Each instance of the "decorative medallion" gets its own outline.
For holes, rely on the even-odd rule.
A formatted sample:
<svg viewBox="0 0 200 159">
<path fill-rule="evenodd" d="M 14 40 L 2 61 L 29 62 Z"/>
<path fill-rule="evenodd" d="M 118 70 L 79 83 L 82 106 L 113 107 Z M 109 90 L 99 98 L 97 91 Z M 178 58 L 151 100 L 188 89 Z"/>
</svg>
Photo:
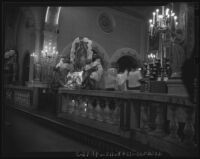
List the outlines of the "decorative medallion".
<svg viewBox="0 0 200 159">
<path fill-rule="evenodd" d="M 98 18 L 98 23 L 100 27 L 104 32 L 109 33 L 113 32 L 115 25 L 115 23 L 114 18 L 109 14 L 104 12 L 100 14 Z"/>
</svg>

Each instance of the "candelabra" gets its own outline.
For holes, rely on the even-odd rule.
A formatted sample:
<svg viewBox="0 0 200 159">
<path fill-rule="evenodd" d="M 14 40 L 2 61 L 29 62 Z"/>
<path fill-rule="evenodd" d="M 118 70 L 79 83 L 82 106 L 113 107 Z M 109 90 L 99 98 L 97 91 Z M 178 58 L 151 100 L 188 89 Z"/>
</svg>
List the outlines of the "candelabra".
<svg viewBox="0 0 200 159">
<path fill-rule="evenodd" d="M 38 54 L 34 52 L 30 55 L 31 57 L 31 62 L 33 63 L 34 77 L 35 82 L 36 81 L 40 81 L 41 69 L 41 64 L 40 66 L 39 61 Z"/>
<path fill-rule="evenodd" d="M 162 6 L 162 12 L 163 13 L 159 14 L 159 9 L 156 9 L 156 11 L 152 13 L 153 17 L 153 18 L 149 20 L 149 37 L 151 38 L 157 35 L 159 36 L 159 50 L 158 48 L 160 62 L 161 68 L 161 80 L 166 80 L 165 76 L 168 74 L 166 74 L 165 63 L 167 63 L 163 60 L 166 60 L 166 44 L 168 39 L 172 43 L 175 38 L 175 34 L 177 27 L 178 23 L 177 21 L 177 17 L 173 11 L 173 7 L 172 8 L 171 10 L 168 8 L 165 9 L 165 6 Z M 167 40 L 167 35 L 169 36 Z M 169 45 L 167 46 L 172 46 L 170 45 Z M 173 4 L 171 5 L 173 6 Z"/>
<path fill-rule="evenodd" d="M 41 57 L 42 71 L 43 69 L 42 73 L 43 77 L 42 75 L 42 80 L 46 82 L 48 82 L 52 79 L 53 73 L 53 68 L 56 64 L 57 57 L 58 53 L 59 52 L 55 50 L 55 46 L 53 50 L 54 51 L 43 49 L 41 52 Z"/>
</svg>

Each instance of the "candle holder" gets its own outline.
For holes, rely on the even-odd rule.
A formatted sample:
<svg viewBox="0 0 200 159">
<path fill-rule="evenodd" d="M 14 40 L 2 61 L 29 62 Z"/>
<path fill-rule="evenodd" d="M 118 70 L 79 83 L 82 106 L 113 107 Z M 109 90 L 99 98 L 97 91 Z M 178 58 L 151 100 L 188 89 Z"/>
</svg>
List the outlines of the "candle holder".
<svg viewBox="0 0 200 159">
<path fill-rule="evenodd" d="M 154 11 L 153 14 L 153 19 L 150 19 L 149 22 L 149 37 L 152 37 L 157 35 L 158 33 L 159 37 L 159 47 L 158 51 L 160 55 L 159 55 L 161 67 L 160 65 L 161 70 L 161 80 L 165 80 L 168 79 L 163 77 L 167 77 L 166 69 L 165 67 L 164 61 L 166 57 L 166 46 L 165 44 L 167 40 L 167 35 L 169 35 L 170 43 L 174 43 L 173 42 L 175 38 L 175 34 L 177 27 L 178 23 L 177 21 L 177 17 L 173 11 L 173 6 L 171 10 L 168 8 L 165 9 L 165 6 L 162 6 L 162 12 L 163 13 L 159 14 L 159 9 L 156 9 L 155 13 Z M 170 45 L 169 45 L 170 47 L 172 46 Z"/>
<path fill-rule="evenodd" d="M 57 59 L 58 52 L 57 51 L 51 52 L 46 50 L 42 50 L 41 52 L 41 56 L 42 72 L 42 81 L 45 82 L 50 82 L 52 80 L 53 76 L 53 68 L 55 67 Z"/>
</svg>

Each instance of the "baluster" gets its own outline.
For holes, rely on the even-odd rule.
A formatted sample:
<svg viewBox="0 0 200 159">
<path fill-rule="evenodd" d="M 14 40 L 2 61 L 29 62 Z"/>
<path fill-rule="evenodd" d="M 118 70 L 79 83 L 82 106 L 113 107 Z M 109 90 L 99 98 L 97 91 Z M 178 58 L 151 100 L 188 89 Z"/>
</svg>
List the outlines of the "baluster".
<svg viewBox="0 0 200 159">
<path fill-rule="evenodd" d="M 163 105 L 158 103 L 154 103 L 155 106 L 156 104 L 156 120 L 155 118 L 156 129 L 151 133 L 154 135 L 160 136 L 164 136 L 166 135 L 164 129 L 164 109 Z"/>
<path fill-rule="evenodd" d="M 149 119 L 148 106 L 146 102 L 142 102 L 141 105 L 141 116 L 140 114 L 141 118 L 141 123 L 140 127 L 146 132 L 150 131 L 149 123 Z"/>
<path fill-rule="evenodd" d="M 30 92 L 28 92 L 27 97 L 27 105 L 30 106 L 29 102 L 30 100 L 29 101 Z"/>
<path fill-rule="evenodd" d="M 98 98 L 96 99 L 97 103 L 95 110 L 96 114 L 96 118 L 97 120 L 102 122 L 103 120 L 102 114 L 103 110 L 100 105 L 100 100 Z"/>
<path fill-rule="evenodd" d="M 85 97 L 83 97 L 82 107 L 81 116 L 83 117 L 87 117 L 88 107 L 88 99 Z"/>
<path fill-rule="evenodd" d="M 63 100 L 61 108 L 61 112 L 65 112 L 63 113 L 70 111 L 68 109 L 68 105 L 67 104 L 69 103 L 68 96 L 67 94 L 66 96 L 64 96 L 62 100 Z"/>
<path fill-rule="evenodd" d="M 84 111 L 84 98 L 81 94 L 81 96 L 79 96 L 79 104 L 78 111 L 79 109 L 79 114 L 81 117 Z"/>
<path fill-rule="evenodd" d="M 75 100 L 75 115 L 80 115 L 81 111 L 81 96 L 77 96 L 79 97 Z"/>
<path fill-rule="evenodd" d="M 110 102 L 110 100 L 108 97 L 105 102 L 104 116 L 105 121 L 108 123 L 112 124 L 113 123 L 111 117 L 111 111 L 109 106 Z"/>
<path fill-rule="evenodd" d="M 74 96 L 70 96 L 69 100 L 70 98 L 69 105 L 69 111 L 68 111 L 71 115 L 75 110 L 75 101 L 73 97 Z"/>
<path fill-rule="evenodd" d="M 112 116 L 114 124 L 119 125 L 120 123 L 120 100 L 116 99 L 115 99 L 114 103 L 115 101 L 115 106 Z"/>
<path fill-rule="evenodd" d="M 27 91 L 26 98 L 26 104 L 28 107 L 28 93 Z"/>
<path fill-rule="evenodd" d="M 21 105 L 22 104 L 21 99 L 21 92 L 19 90 L 18 94 L 19 92 L 19 104 Z"/>
<path fill-rule="evenodd" d="M 21 99 L 22 105 L 24 105 L 24 102 L 25 100 L 23 92 L 21 94 L 22 101 Z"/>
<path fill-rule="evenodd" d="M 92 104 L 93 100 L 93 97 L 89 97 L 88 102 L 88 117 L 91 119 L 95 119 L 94 114 L 94 108 Z"/>
<path fill-rule="evenodd" d="M 169 136 L 166 137 L 166 139 L 176 143 L 179 143 L 181 141 L 177 133 L 178 129 L 179 129 L 179 125 L 177 120 L 176 113 L 177 107 L 174 105 L 173 105 L 169 106 L 169 107 L 171 111 L 171 117 L 169 127 L 170 132 Z"/>
<path fill-rule="evenodd" d="M 190 145 L 190 147 L 193 146 L 191 147 L 195 146 L 194 141 L 194 136 L 195 132 L 193 124 L 193 108 L 188 108 L 184 111 L 186 111 L 186 116 L 187 114 L 185 126 L 183 132 L 184 130 L 184 141 L 183 141 L 185 145 L 189 147 Z"/>
<path fill-rule="evenodd" d="M 18 95 L 16 92 L 17 91 L 14 91 L 15 98 L 15 102 L 17 105 Z"/>
<path fill-rule="evenodd" d="M 17 92 L 17 103 L 20 104 L 20 92 Z"/>
</svg>

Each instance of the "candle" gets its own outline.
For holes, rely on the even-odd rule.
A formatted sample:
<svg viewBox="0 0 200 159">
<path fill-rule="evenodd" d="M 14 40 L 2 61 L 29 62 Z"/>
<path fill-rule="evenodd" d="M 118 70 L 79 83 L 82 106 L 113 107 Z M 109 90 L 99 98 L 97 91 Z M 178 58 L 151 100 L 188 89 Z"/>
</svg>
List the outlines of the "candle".
<svg viewBox="0 0 200 159">
<path fill-rule="evenodd" d="M 177 21 L 175 24 L 175 28 L 177 29 L 178 23 Z"/>
<path fill-rule="evenodd" d="M 173 32 L 175 28 L 174 15 L 174 14 L 171 10 L 171 29 Z"/>
<path fill-rule="evenodd" d="M 151 18 L 149 21 L 150 26 L 149 24 L 149 34 L 151 32 L 151 28 L 152 20 Z"/>
<path fill-rule="evenodd" d="M 157 13 L 153 12 L 153 25 L 155 25 L 155 14 Z"/>
<path fill-rule="evenodd" d="M 156 9 L 156 19 L 157 17 L 156 21 L 158 22 L 158 19 L 159 9 Z"/>
<path fill-rule="evenodd" d="M 161 28 L 162 20 L 162 15 L 159 15 L 158 18 L 158 26 L 160 26 Z"/>
<path fill-rule="evenodd" d="M 169 14 L 169 8 L 167 8 L 166 11 L 166 16 L 170 15 Z"/>
<path fill-rule="evenodd" d="M 153 34 L 153 24 L 150 25 L 150 31 L 152 37 Z"/>
<path fill-rule="evenodd" d="M 159 15 L 160 26 L 163 27 L 163 15 Z"/>
<path fill-rule="evenodd" d="M 162 14 L 164 17 L 164 6 L 162 6 Z"/>
<path fill-rule="evenodd" d="M 166 58 L 166 47 L 164 47 L 164 58 Z"/>
</svg>

